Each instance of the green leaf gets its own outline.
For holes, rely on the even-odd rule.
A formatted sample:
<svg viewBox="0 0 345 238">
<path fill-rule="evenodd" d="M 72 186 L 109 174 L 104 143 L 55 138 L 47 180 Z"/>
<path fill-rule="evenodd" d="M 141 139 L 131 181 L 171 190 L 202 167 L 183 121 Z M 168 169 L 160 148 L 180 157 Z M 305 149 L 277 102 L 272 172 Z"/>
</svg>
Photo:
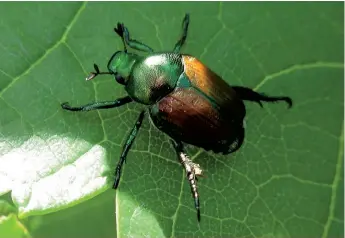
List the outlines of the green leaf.
<svg viewBox="0 0 345 238">
<path fill-rule="evenodd" d="M 90 237 L 129 236 L 168 236 L 295 237 L 340 237 L 344 236 L 343 189 L 343 112 L 344 42 L 343 3 L 287 2 L 246 3 L 242 2 L 169 2 L 153 3 L 115 2 L 99 3 L 63 2 L 18 3 L 2 2 L 0 6 L 1 21 L 0 58 L 0 194 L 11 192 L 13 202 L 17 207 L 21 218 L 28 217 L 27 222 L 40 224 L 33 235 L 45 237 L 62 236 Z M 122 43 L 113 30 L 117 22 L 125 23 L 133 38 L 144 42 L 159 52 L 172 50 L 181 32 L 181 23 L 185 12 L 190 12 L 191 20 L 187 42 L 182 51 L 197 57 L 232 85 L 244 85 L 271 95 L 288 95 L 294 100 L 294 107 L 288 111 L 285 104 L 265 104 L 263 109 L 247 102 L 246 135 L 245 143 L 238 153 L 227 156 L 213 154 L 188 146 L 188 154 L 204 169 L 206 177 L 198 180 L 202 217 L 198 226 L 189 186 L 168 139 L 146 120 L 126 161 L 119 189 L 116 193 L 110 189 L 113 179 L 113 173 L 127 135 L 138 115 L 140 105 L 128 105 L 117 109 L 79 113 L 63 111 L 59 105 L 65 101 L 78 106 L 95 101 L 111 100 L 125 95 L 125 91 L 110 77 L 104 76 L 87 83 L 85 79 L 95 62 L 104 70 L 110 56 L 122 47 Z"/>
<path fill-rule="evenodd" d="M 29 234 L 27 229 L 18 219 L 15 214 L 16 210 L 13 206 L 6 201 L 4 200 L 0 200 L 0 237 L 9 237 L 13 238 L 18 237 L 24 238 L 22 237 L 30 237 L 30 234 Z"/>
<path fill-rule="evenodd" d="M 0 214 L 0 237 L 23 238 L 24 237 L 31 237 L 27 230 L 18 220 L 14 214 L 10 214 L 9 216 L 1 216 Z"/>
<path fill-rule="evenodd" d="M 0 200 L 0 216 L 3 215 L 9 215 L 11 213 L 15 213 L 16 211 L 15 207 L 11 205 L 6 201 L 4 200 Z"/>
</svg>

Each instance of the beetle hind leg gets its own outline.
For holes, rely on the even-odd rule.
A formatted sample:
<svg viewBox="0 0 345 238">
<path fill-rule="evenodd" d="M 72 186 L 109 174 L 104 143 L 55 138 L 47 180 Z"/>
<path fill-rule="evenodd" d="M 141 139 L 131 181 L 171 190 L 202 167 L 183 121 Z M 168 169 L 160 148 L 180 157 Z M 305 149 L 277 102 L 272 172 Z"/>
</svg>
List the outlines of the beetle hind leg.
<svg viewBox="0 0 345 238">
<path fill-rule="evenodd" d="M 195 207 L 197 211 L 197 218 L 200 223 L 200 207 L 199 196 L 196 183 L 197 181 L 197 177 L 195 176 L 202 176 L 202 169 L 201 169 L 199 164 L 193 163 L 184 151 L 183 148 L 183 143 L 172 140 L 172 143 L 178 156 L 181 163 L 184 167 L 188 179 L 190 184 L 192 194 L 194 199 Z"/>
<path fill-rule="evenodd" d="M 183 45 L 184 45 L 185 41 L 187 37 L 189 22 L 189 14 L 187 13 L 184 18 L 183 21 L 182 25 L 183 31 L 181 36 L 178 42 L 176 43 L 173 51 L 174 53 L 178 53 Z"/>
<path fill-rule="evenodd" d="M 292 106 L 292 100 L 290 97 L 280 96 L 282 97 L 272 96 L 268 96 L 262 93 L 260 93 L 256 92 L 249 88 L 238 86 L 232 86 L 232 87 L 236 92 L 242 100 L 244 100 L 253 101 L 257 103 L 262 107 L 263 107 L 262 102 L 272 102 L 285 101 L 288 105 L 290 109 Z"/>
</svg>

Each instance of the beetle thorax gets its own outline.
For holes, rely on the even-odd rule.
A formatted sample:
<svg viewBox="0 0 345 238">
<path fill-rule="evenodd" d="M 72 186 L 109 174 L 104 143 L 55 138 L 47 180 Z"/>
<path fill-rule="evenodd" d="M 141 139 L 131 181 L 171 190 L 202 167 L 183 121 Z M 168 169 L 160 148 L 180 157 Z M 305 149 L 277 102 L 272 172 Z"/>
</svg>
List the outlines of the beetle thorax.
<svg viewBox="0 0 345 238">
<path fill-rule="evenodd" d="M 144 104 L 149 105 L 153 104 L 168 94 L 173 91 L 176 86 L 177 81 L 183 72 L 183 68 L 180 55 L 176 54 L 166 53 L 168 54 L 155 54 L 142 59 L 142 60 L 136 62 L 133 66 L 133 68 L 127 84 L 126 89 L 129 95 L 135 100 L 140 103 Z"/>
</svg>

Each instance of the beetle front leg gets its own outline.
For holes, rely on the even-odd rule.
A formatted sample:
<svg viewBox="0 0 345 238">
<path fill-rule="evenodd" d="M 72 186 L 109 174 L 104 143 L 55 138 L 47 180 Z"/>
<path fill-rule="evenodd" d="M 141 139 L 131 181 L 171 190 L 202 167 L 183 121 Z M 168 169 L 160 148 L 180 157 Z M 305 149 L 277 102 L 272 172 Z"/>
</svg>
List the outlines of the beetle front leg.
<svg viewBox="0 0 345 238">
<path fill-rule="evenodd" d="M 114 31 L 121 37 L 124 42 L 125 52 L 126 50 L 126 44 L 131 48 L 137 50 L 152 53 L 153 51 L 153 49 L 147 45 L 136 40 L 132 39 L 130 39 L 130 35 L 127 27 L 125 27 L 123 23 L 118 23 L 117 26 L 117 28 L 114 28 Z"/>
<path fill-rule="evenodd" d="M 283 97 L 272 96 L 268 96 L 262 93 L 260 93 L 256 92 L 251 89 L 246 87 L 236 86 L 232 86 L 232 87 L 236 92 L 241 99 L 244 100 L 252 101 L 257 102 L 262 108 L 263 106 L 261 102 L 261 101 L 266 102 L 270 102 L 285 101 L 288 105 L 290 109 L 292 106 L 292 99 L 289 97 L 281 96 Z"/>
<path fill-rule="evenodd" d="M 61 106 L 64 110 L 75 111 L 88 111 L 100 109 L 106 109 L 118 107 L 133 101 L 132 100 L 129 96 L 125 96 L 127 97 L 120 98 L 114 101 L 108 101 L 91 103 L 89 104 L 77 107 L 72 107 L 66 102 L 61 104 Z"/>
<path fill-rule="evenodd" d="M 197 181 L 197 177 L 195 176 L 202 176 L 202 169 L 201 169 L 199 164 L 194 163 L 189 159 L 188 155 L 184 152 L 182 143 L 173 140 L 171 141 L 173 145 L 181 163 L 184 167 L 186 172 L 186 174 L 190 184 L 192 194 L 194 199 L 195 205 L 195 207 L 197 211 L 197 218 L 200 223 L 200 209 L 199 196 L 196 183 Z"/>
<path fill-rule="evenodd" d="M 179 53 L 181 48 L 185 42 L 185 41 L 187 37 L 189 22 L 189 14 L 187 13 L 184 18 L 183 20 L 182 27 L 183 31 L 181 36 L 179 40 L 175 45 L 173 52 L 175 53 Z"/>
<path fill-rule="evenodd" d="M 145 111 L 142 111 L 139 116 L 134 126 L 131 131 L 123 148 L 120 159 L 116 168 L 115 173 L 115 180 L 113 186 L 114 189 L 117 189 L 120 179 L 122 166 L 126 159 L 128 153 L 136 137 L 141 126 L 145 115 Z"/>
</svg>

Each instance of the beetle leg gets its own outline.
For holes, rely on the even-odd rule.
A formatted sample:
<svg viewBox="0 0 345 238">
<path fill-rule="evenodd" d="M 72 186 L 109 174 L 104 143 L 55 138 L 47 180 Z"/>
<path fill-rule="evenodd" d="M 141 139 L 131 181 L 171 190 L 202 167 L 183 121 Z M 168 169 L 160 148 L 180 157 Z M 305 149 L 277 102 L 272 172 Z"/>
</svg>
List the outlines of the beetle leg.
<svg viewBox="0 0 345 238">
<path fill-rule="evenodd" d="M 172 143 L 178 156 L 181 163 L 184 166 L 186 173 L 188 179 L 190 184 L 192 194 L 194 198 L 195 206 L 195 207 L 197 211 L 197 218 L 200 223 L 200 209 L 199 196 L 196 183 L 197 181 L 197 177 L 195 176 L 202 176 L 202 169 L 201 169 L 199 164 L 194 163 L 190 160 L 188 156 L 183 150 L 183 143 L 172 140 Z"/>
<path fill-rule="evenodd" d="M 153 49 L 147 45 L 136 40 L 132 39 L 130 39 L 130 35 L 127 27 L 125 27 L 123 23 L 118 23 L 117 26 L 117 28 L 114 28 L 114 31 L 121 37 L 124 42 L 124 46 L 126 43 L 130 48 L 141 51 L 152 53 L 153 51 Z M 125 50 L 126 52 L 126 48 L 125 46 Z"/>
<path fill-rule="evenodd" d="M 189 14 L 187 13 L 184 18 L 183 21 L 182 25 L 183 31 L 181 36 L 179 40 L 175 45 L 173 52 L 176 53 L 178 53 L 185 42 L 185 41 L 187 37 L 189 21 Z"/>
<path fill-rule="evenodd" d="M 263 106 L 261 102 L 262 101 L 266 102 L 270 102 L 285 101 L 288 105 L 290 109 L 292 106 L 292 101 L 290 97 L 286 97 L 284 96 L 280 97 L 274 96 L 268 96 L 262 93 L 260 93 L 256 92 L 249 88 L 238 86 L 232 86 L 232 87 L 236 92 L 242 100 L 245 100 L 257 102 L 262 108 Z"/>
<path fill-rule="evenodd" d="M 88 111 L 100 109 L 107 109 L 117 107 L 119 107 L 130 102 L 132 102 L 132 100 L 129 96 L 125 96 L 127 97 L 120 98 L 114 101 L 108 101 L 91 103 L 89 104 L 77 107 L 72 107 L 67 103 L 69 102 L 62 103 L 61 106 L 63 109 L 71 111 Z"/>
<path fill-rule="evenodd" d="M 115 173 L 115 180 L 113 186 L 114 189 L 117 189 L 120 179 L 122 166 L 125 161 L 127 155 L 136 137 L 141 126 L 145 115 L 145 111 L 142 111 L 139 116 L 135 124 L 130 133 L 124 146 L 121 154 L 120 159 L 116 168 Z"/>
</svg>

